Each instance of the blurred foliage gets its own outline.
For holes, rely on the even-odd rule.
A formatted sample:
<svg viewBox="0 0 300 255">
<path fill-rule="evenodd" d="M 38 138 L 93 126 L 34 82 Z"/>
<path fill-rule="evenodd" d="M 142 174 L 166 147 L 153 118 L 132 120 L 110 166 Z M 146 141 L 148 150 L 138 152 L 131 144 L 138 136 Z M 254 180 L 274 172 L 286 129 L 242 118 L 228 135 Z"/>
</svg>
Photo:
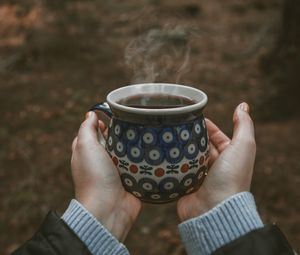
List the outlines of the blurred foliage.
<svg viewBox="0 0 300 255">
<path fill-rule="evenodd" d="M 94 0 L 24 0 L 1 0 L 0 5 L 0 111 L 1 118 L 0 137 L 2 146 L 0 152 L 0 196 L 1 200 L 0 221 L 0 233 L 12 233 L 0 237 L 0 254 L 7 254 L 32 235 L 49 209 L 64 210 L 73 194 L 69 162 L 71 154 L 70 145 L 88 108 L 96 102 L 103 101 L 109 91 L 132 82 L 133 72 L 125 63 L 125 49 L 134 41 L 154 32 L 155 40 L 160 39 L 178 46 L 190 46 L 190 53 L 186 70 L 177 82 L 192 85 L 205 91 L 209 97 L 209 103 L 204 114 L 214 120 L 227 134 L 231 133 L 233 108 L 241 101 L 249 101 L 256 124 L 258 149 L 257 164 L 253 182 L 253 190 L 263 219 L 267 222 L 277 221 L 295 248 L 299 248 L 300 233 L 298 193 L 300 164 L 298 158 L 300 142 L 298 132 L 300 126 L 299 119 L 283 112 L 280 107 L 294 103 L 299 82 L 298 41 L 280 41 L 299 34 L 299 25 L 291 20 L 281 27 L 284 0 L 211 1 L 151 0 L 110 1 Z M 178 235 L 175 204 L 160 206 L 145 205 L 141 215 L 126 243 L 133 254 L 185 254 Z M 162 81 L 176 82 L 176 76 L 171 70 Z M 172 48 L 156 55 L 162 56 Z M 286 0 L 295 4 L 298 0 Z M 286 87 L 289 93 L 281 92 Z M 296 108 L 287 113 L 296 113 Z M 290 88 L 291 81 L 296 87 Z M 294 15 L 286 14 L 289 19 Z M 268 119 L 269 123 L 262 121 Z"/>
</svg>

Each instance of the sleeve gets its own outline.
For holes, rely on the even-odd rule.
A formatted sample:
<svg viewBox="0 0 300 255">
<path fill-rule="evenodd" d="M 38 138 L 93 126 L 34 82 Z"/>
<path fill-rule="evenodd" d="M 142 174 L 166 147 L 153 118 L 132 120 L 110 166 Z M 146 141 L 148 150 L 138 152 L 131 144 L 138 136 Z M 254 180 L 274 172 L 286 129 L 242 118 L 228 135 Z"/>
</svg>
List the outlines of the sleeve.
<svg viewBox="0 0 300 255">
<path fill-rule="evenodd" d="M 251 193 L 247 192 L 241 192 L 227 199 L 206 213 L 195 218 L 193 218 L 184 222 L 179 225 L 179 232 L 183 241 L 186 250 L 189 255 L 201 254 L 205 255 L 210 254 L 219 248 L 252 231 L 263 227 L 263 224 L 257 211 L 254 199 Z"/>
<path fill-rule="evenodd" d="M 38 230 L 31 239 L 26 242 L 15 251 L 11 255 L 57 255 L 61 254 L 68 255 L 90 255 L 90 252 L 84 244 L 73 232 L 56 213 L 51 211 L 49 212 L 44 221 Z"/>
<path fill-rule="evenodd" d="M 72 199 L 69 206 L 62 216 L 63 221 L 68 225 L 84 244 L 85 244 L 92 255 L 108 254 L 113 255 L 117 254 L 120 255 L 128 255 L 129 253 L 126 247 L 115 238 L 95 217 L 80 204 L 77 200 Z"/>
<path fill-rule="evenodd" d="M 239 254 L 248 255 L 254 254 L 257 255 L 297 255 L 295 251 L 294 252 L 284 235 L 277 226 L 273 224 L 269 224 L 261 228 L 254 230 L 223 246 L 216 250 L 212 255 L 241 255 Z"/>
</svg>

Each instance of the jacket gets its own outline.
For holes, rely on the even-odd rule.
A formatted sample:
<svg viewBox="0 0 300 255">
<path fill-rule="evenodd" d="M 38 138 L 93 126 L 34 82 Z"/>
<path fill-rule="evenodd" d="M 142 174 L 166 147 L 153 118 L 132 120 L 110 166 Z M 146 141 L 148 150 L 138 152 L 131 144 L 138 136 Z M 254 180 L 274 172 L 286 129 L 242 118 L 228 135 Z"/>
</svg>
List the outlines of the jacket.
<svg viewBox="0 0 300 255">
<path fill-rule="evenodd" d="M 63 221 L 55 212 L 49 212 L 46 218 L 39 229 L 32 238 L 16 250 L 12 255 L 91 255 L 87 248 L 69 227 Z M 235 255 L 239 254 L 246 255 L 293 255 L 294 253 L 282 232 L 280 230 L 276 225 L 268 225 L 262 228 L 252 231 L 247 234 L 220 248 L 211 254 L 214 255 Z"/>
</svg>

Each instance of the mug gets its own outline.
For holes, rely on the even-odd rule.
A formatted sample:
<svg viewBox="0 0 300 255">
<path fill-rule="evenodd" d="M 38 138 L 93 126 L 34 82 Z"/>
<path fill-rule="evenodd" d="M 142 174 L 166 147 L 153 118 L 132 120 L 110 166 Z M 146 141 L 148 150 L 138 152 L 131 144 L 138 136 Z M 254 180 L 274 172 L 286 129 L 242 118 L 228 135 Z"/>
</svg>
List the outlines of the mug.
<svg viewBox="0 0 300 255">
<path fill-rule="evenodd" d="M 203 114 L 203 110 L 207 103 L 207 97 L 205 93 L 195 88 L 183 85 L 163 83 L 146 83 L 122 87 L 111 92 L 107 96 L 107 102 L 94 105 L 90 110 L 104 112 L 109 121 L 105 121 L 108 127 L 108 134 L 105 144 L 105 148 L 111 157 L 119 172 L 122 183 L 125 189 L 143 202 L 156 203 L 165 203 L 174 201 L 185 195 L 189 194 L 198 190 L 207 174 L 209 155 L 209 144 L 207 130 Z"/>
</svg>

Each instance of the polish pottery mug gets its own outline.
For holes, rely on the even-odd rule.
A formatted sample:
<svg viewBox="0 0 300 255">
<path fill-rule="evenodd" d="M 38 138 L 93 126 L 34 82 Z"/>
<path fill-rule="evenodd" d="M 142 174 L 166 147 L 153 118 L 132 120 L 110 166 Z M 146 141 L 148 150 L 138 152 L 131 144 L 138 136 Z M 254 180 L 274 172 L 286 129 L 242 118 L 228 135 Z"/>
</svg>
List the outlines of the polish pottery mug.
<svg viewBox="0 0 300 255">
<path fill-rule="evenodd" d="M 109 93 L 107 97 L 107 103 L 96 104 L 91 110 L 100 111 L 109 117 L 108 127 L 108 134 L 105 146 L 114 163 L 119 171 L 124 188 L 142 201 L 152 203 L 163 203 L 170 202 L 198 190 L 207 174 L 209 154 L 209 144 L 205 120 L 202 112 L 207 102 L 207 97 L 205 93 L 192 87 L 174 84 L 160 83 L 147 83 L 122 87 Z"/>
</svg>

